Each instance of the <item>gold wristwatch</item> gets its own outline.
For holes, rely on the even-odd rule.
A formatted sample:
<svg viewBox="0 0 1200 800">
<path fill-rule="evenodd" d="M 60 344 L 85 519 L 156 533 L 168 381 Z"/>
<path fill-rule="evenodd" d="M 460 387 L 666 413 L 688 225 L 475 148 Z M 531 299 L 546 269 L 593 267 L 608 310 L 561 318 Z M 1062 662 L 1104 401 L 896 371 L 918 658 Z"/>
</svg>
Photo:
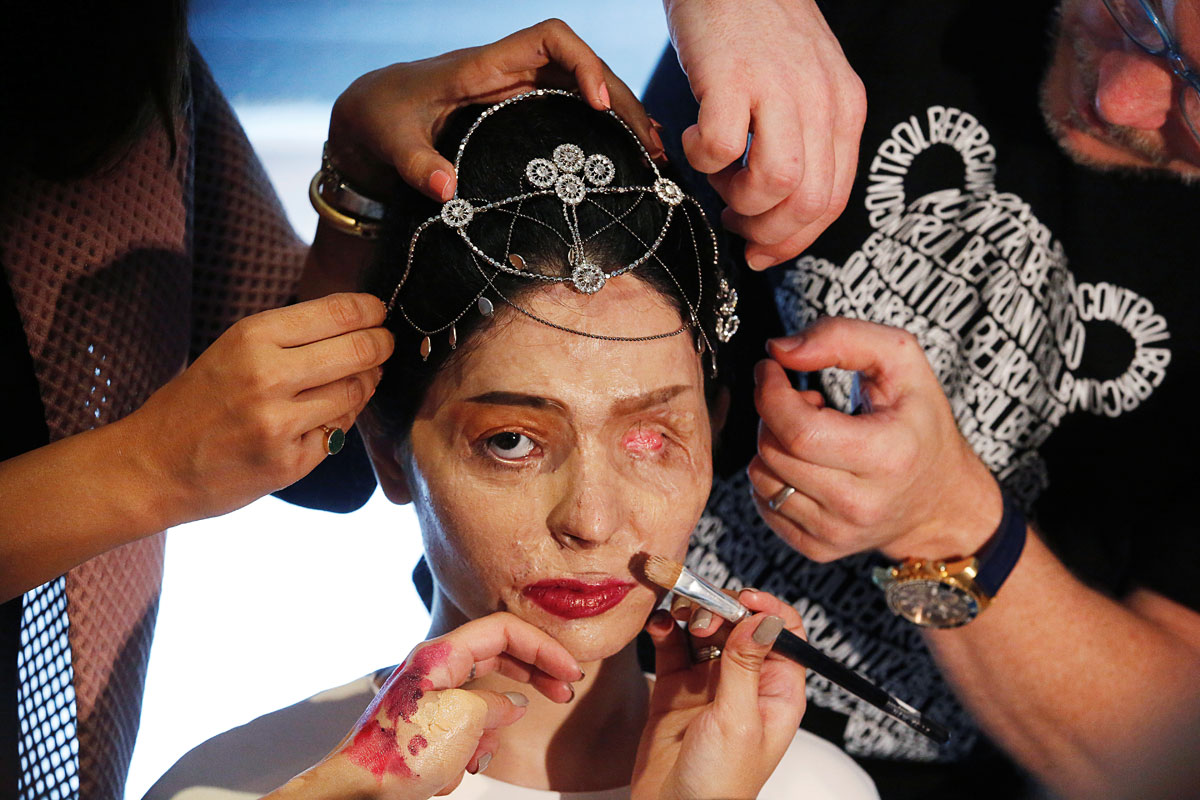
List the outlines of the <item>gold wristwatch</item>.
<svg viewBox="0 0 1200 800">
<path fill-rule="evenodd" d="M 873 573 L 873 581 L 884 591 L 888 607 L 896 614 L 921 627 L 950 628 L 962 626 L 974 619 L 989 605 L 1016 564 L 1025 545 L 1026 525 L 1022 512 L 1005 492 L 1003 517 L 996 532 L 976 555 L 952 561 L 924 558 L 909 558 L 896 567 L 876 567 Z"/>
</svg>

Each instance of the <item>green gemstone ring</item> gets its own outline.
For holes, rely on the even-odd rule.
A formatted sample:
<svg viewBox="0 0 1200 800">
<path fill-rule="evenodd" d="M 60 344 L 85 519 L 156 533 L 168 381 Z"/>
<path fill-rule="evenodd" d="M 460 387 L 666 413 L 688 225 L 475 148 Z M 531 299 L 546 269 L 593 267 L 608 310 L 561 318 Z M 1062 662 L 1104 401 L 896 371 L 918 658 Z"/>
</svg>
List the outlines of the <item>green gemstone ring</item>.
<svg viewBox="0 0 1200 800">
<path fill-rule="evenodd" d="M 343 449 L 346 439 L 345 432 L 340 428 L 333 428 L 326 426 L 321 426 L 322 431 L 325 433 L 325 449 L 329 455 L 335 455 Z"/>
</svg>

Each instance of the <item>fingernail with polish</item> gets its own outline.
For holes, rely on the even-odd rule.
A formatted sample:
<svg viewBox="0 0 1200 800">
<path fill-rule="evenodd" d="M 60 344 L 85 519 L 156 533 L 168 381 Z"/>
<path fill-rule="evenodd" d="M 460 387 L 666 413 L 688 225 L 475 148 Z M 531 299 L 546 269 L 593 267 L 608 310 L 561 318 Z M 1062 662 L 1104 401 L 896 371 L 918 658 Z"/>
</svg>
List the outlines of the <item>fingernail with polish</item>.
<svg viewBox="0 0 1200 800">
<path fill-rule="evenodd" d="M 525 707 L 529 705 L 529 700 L 527 696 L 519 692 L 511 691 L 502 693 L 504 696 L 509 699 L 512 704 L 518 707 Z"/>
<path fill-rule="evenodd" d="M 437 170 L 430 176 L 430 185 L 434 192 L 444 201 L 449 200 L 452 196 L 452 192 L 450 189 L 451 177 L 445 172 L 441 170 Z"/>
<path fill-rule="evenodd" d="M 569 703 L 573 701 L 576 697 L 576 693 L 574 688 L 571 684 L 567 684 L 567 687 L 570 693 L 570 696 L 566 702 Z"/>
<path fill-rule="evenodd" d="M 699 609 L 692 617 L 689 623 L 689 628 L 694 631 L 706 628 L 712 620 L 713 616 L 711 612 L 706 609 Z"/>
<path fill-rule="evenodd" d="M 611 109 L 611 101 L 609 92 L 606 83 L 601 83 L 598 93 L 599 100 L 601 105 L 604 109 Z"/>
<path fill-rule="evenodd" d="M 753 640 L 760 645 L 772 645 L 784 627 L 784 620 L 777 616 L 772 615 L 765 618 L 761 621 L 752 636 Z"/>
<path fill-rule="evenodd" d="M 492 759 L 492 754 L 485 751 L 478 759 L 476 770 L 476 774 L 485 770 Z"/>
</svg>

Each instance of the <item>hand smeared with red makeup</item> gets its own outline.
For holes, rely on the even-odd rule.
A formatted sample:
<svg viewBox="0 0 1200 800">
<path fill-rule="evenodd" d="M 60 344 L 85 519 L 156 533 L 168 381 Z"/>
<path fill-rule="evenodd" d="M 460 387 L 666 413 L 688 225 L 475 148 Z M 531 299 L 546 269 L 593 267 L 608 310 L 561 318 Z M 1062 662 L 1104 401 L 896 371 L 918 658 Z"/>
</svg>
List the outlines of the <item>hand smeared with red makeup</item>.
<svg viewBox="0 0 1200 800">
<path fill-rule="evenodd" d="M 660 800 L 671 798 L 756 797 L 778 764 L 796 732 L 805 709 L 805 668 L 769 651 L 782 626 L 803 636 L 801 620 L 796 610 L 766 592 L 743 590 L 738 599 L 755 613 L 730 629 L 716 620 L 706 625 L 701 644 L 714 644 L 722 648 L 720 659 L 692 664 L 686 634 L 666 611 L 656 611 L 645 626 L 656 647 L 656 680 L 651 697 L 649 716 L 640 744 L 634 772 L 632 798 Z"/>
<path fill-rule="evenodd" d="M 390 800 L 417 800 L 454 791 L 466 771 L 475 773 L 486 767 L 497 747 L 496 729 L 521 719 L 529 699 L 518 693 L 459 689 L 466 681 L 497 671 L 511 679 L 527 683 L 555 702 L 567 702 L 574 696 L 569 684 L 583 676 L 573 656 L 547 634 L 510 613 L 500 612 L 467 623 L 449 633 L 420 644 L 390 677 L 350 733 L 326 759 L 268 796 L 282 800 L 290 798 L 386 798 Z"/>
<path fill-rule="evenodd" d="M 769 343 L 773 359 L 757 364 L 755 399 L 761 418 L 757 453 L 748 470 L 759 511 L 772 529 L 797 550 L 816 561 L 829 561 L 862 551 L 877 550 L 892 558 L 965 556 L 976 552 L 996 529 L 1003 512 L 998 486 L 957 428 L 949 403 L 916 338 L 903 330 L 859 320 L 825 317 L 800 334 Z M 814 371 L 832 367 L 859 372 L 873 411 L 855 417 L 824 406 L 814 394 L 793 389 L 783 369 Z M 787 484 L 797 491 L 773 509 L 767 504 Z"/>
</svg>

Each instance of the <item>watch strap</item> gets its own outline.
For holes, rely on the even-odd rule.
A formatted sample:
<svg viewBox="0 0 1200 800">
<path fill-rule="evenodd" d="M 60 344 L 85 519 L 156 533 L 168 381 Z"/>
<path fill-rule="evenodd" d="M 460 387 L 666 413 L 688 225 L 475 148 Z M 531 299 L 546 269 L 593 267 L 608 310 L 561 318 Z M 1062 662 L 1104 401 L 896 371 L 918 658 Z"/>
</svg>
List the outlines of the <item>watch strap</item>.
<svg viewBox="0 0 1200 800">
<path fill-rule="evenodd" d="M 1003 506 L 1003 517 L 994 535 L 988 542 L 975 556 L 978 564 L 978 571 L 974 579 L 977 586 L 990 598 L 994 597 L 1016 565 L 1023 550 L 1026 540 L 1026 523 L 1023 513 L 1006 491 L 1002 492 Z"/>
</svg>

